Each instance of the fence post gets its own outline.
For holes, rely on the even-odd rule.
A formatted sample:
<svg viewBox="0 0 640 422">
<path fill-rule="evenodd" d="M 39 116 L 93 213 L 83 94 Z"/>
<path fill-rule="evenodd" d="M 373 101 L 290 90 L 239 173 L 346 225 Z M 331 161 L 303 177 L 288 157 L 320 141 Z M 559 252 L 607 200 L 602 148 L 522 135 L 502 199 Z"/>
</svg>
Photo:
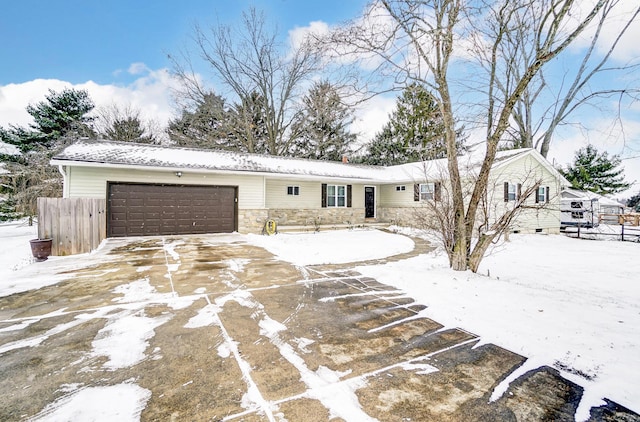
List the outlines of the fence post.
<svg viewBox="0 0 640 422">
<path fill-rule="evenodd" d="M 622 224 L 621 229 L 621 241 L 624 241 L 624 232 L 625 226 L 626 225 Z"/>
</svg>

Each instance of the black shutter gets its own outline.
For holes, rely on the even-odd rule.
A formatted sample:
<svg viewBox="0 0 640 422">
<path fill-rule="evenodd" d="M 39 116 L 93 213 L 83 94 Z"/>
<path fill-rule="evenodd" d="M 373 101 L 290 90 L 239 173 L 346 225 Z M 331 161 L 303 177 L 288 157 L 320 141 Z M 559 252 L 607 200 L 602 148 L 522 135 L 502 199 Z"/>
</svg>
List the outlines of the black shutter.
<svg viewBox="0 0 640 422">
<path fill-rule="evenodd" d="M 414 201 L 419 201 L 420 199 L 420 185 L 418 184 L 414 184 Z"/>
<path fill-rule="evenodd" d="M 327 184 L 322 184 L 321 187 L 321 206 L 322 208 L 326 208 L 327 206 Z"/>
<path fill-rule="evenodd" d="M 347 202 L 347 207 L 352 207 L 352 185 L 347 185 L 347 196 L 346 200 Z"/>
<path fill-rule="evenodd" d="M 545 199 L 547 204 L 549 202 L 550 190 L 551 189 L 547 186 L 545 189 L 546 189 L 546 194 Z"/>
<path fill-rule="evenodd" d="M 509 184 L 508 182 L 504 182 L 504 202 L 508 202 L 509 198 Z"/>
<path fill-rule="evenodd" d="M 434 200 L 436 201 L 440 201 L 441 199 L 441 182 L 435 182 L 434 187 Z"/>
<path fill-rule="evenodd" d="M 536 204 L 539 203 L 539 191 L 540 187 L 538 187 L 535 191 L 535 202 Z"/>
<path fill-rule="evenodd" d="M 518 184 L 517 185 L 517 190 L 516 201 L 520 200 L 521 196 L 522 185 L 520 183 Z"/>
</svg>

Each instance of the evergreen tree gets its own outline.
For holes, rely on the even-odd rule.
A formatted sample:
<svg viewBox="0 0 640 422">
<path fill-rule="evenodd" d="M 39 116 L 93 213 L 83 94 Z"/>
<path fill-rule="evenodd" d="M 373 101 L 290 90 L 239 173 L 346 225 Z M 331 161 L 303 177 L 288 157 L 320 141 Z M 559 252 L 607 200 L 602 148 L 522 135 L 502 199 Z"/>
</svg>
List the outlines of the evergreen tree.
<svg viewBox="0 0 640 422">
<path fill-rule="evenodd" d="M 624 181 L 623 169 L 617 169 L 621 162 L 620 158 L 616 155 L 609 157 L 607 152 L 599 153 L 597 149 L 592 145 L 589 145 L 577 151 L 574 159 L 574 163 L 565 170 L 561 169 L 561 172 L 572 185 L 576 189 L 591 191 L 601 195 L 611 194 L 623 191 L 629 188 L 631 184 Z"/>
<path fill-rule="evenodd" d="M 230 118 L 230 113 L 223 98 L 211 92 L 203 95 L 201 100 L 196 104 L 193 110 L 183 109 L 180 117 L 170 121 L 167 130 L 170 139 L 178 145 L 182 146 L 213 149 L 230 149 L 228 135 L 226 128 L 227 122 Z"/>
<path fill-rule="evenodd" d="M 270 118 L 268 105 L 265 97 L 256 91 L 254 91 L 233 106 L 229 112 L 229 119 L 225 121 L 223 127 L 228 134 L 228 148 L 235 151 L 260 154 L 278 155 L 278 151 L 270 151 L 270 139 L 274 139 L 269 133 L 267 121 Z"/>
<path fill-rule="evenodd" d="M 335 87 L 328 82 L 315 83 L 303 100 L 303 109 L 294 121 L 292 129 L 293 142 L 290 154 L 297 157 L 324 160 L 338 161 L 349 152 L 351 143 L 355 141 L 356 135 L 349 132 L 348 126 L 353 120 L 352 111 L 342 103 L 340 96 Z"/>
<path fill-rule="evenodd" d="M 633 196 L 629 199 L 627 201 L 626 206 L 631 208 L 635 210 L 636 212 L 640 212 L 640 192 L 639 192 Z"/>
<path fill-rule="evenodd" d="M 0 128 L 0 140 L 18 147 L 22 154 L 15 156 L 2 156 L 8 172 L 0 175 L 2 189 L 6 196 L 3 213 L 18 217 L 35 215 L 37 196 L 60 196 L 62 189 L 62 178 L 58 170 L 49 164 L 51 157 L 81 136 L 95 136 L 94 132 L 90 125 L 93 118 L 86 115 L 95 107 L 86 90 L 66 89 L 59 93 L 50 90 L 45 101 L 27 107 L 27 111 L 35 121 L 26 128 L 10 125 L 9 129 Z"/>
<path fill-rule="evenodd" d="M 389 120 L 368 146 L 362 161 L 368 164 L 381 165 L 394 165 L 446 157 L 446 147 L 444 137 L 444 125 L 440 111 L 432 96 L 423 85 L 413 83 L 405 88 L 402 94 L 396 101 L 396 108 L 391 114 Z"/>
</svg>

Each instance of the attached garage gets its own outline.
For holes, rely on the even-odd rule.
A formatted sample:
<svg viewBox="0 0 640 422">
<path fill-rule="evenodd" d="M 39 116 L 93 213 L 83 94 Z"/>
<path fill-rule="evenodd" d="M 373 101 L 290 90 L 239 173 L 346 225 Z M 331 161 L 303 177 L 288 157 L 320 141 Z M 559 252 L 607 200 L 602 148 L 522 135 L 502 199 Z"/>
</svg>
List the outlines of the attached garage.
<svg viewBox="0 0 640 422">
<path fill-rule="evenodd" d="M 202 234 L 211 233 L 226 233 L 237 231 L 237 186 L 209 186 L 158 184 L 108 183 L 107 224 L 107 237 L 114 237 L 156 235 Z"/>
</svg>

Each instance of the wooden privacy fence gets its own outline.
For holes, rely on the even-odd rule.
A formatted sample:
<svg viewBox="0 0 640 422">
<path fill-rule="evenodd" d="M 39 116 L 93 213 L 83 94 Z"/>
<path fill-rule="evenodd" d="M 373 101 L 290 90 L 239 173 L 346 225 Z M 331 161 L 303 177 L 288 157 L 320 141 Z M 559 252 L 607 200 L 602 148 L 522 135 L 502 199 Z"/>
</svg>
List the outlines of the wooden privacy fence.
<svg viewBox="0 0 640 422">
<path fill-rule="evenodd" d="M 106 200 L 89 198 L 38 198 L 38 238 L 53 238 L 52 255 L 57 256 L 86 253 L 96 249 L 102 240 L 106 238 Z"/>
</svg>

